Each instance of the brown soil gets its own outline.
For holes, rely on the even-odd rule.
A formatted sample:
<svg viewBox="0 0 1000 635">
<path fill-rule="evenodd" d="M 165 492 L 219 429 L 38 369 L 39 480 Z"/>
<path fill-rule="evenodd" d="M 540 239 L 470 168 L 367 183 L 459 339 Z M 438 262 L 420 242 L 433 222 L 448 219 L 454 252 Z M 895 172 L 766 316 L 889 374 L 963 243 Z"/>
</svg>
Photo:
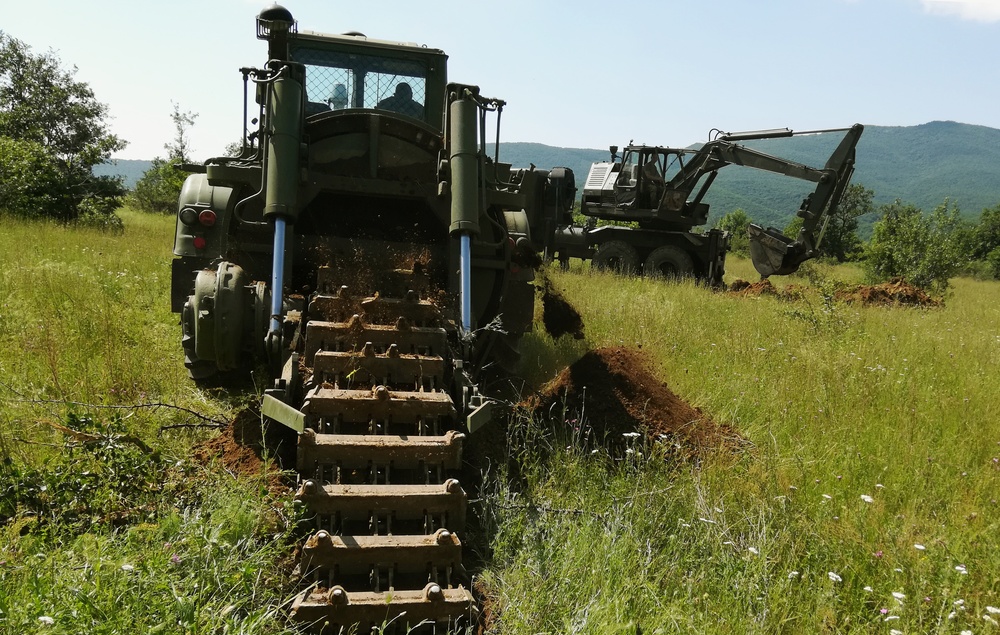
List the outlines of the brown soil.
<svg viewBox="0 0 1000 635">
<path fill-rule="evenodd" d="M 575 339 L 584 339 L 583 331 L 584 325 L 579 312 L 557 291 L 551 285 L 546 279 L 542 290 L 543 294 L 542 298 L 543 312 L 542 321 L 546 331 L 554 338 L 558 338 L 569 333 Z"/>
<path fill-rule="evenodd" d="M 932 307 L 940 306 L 941 302 L 933 298 L 919 288 L 911 285 L 901 278 L 895 278 L 888 282 L 871 286 L 863 285 L 850 289 L 839 290 L 835 294 L 835 299 L 850 303 L 856 303 L 868 306 L 909 306 Z"/>
<path fill-rule="evenodd" d="M 674 394 L 665 383 L 652 372 L 649 360 L 639 351 L 627 348 L 604 348 L 589 352 L 546 385 L 541 393 L 524 404 L 537 414 L 544 416 L 565 416 L 566 421 L 579 429 L 582 437 L 613 448 L 626 442 L 623 435 L 637 431 L 643 433 L 651 440 L 669 443 L 678 455 L 685 458 L 695 457 L 713 449 L 740 444 L 740 437 L 728 426 L 718 423 Z M 583 420 L 582 430 L 578 420 Z"/>
<path fill-rule="evenodd" d="M 236 476 L 267 476 L 268 489 L 274 492 L 286 490 L 289 485 L 280 471 L 280 465 L 293 465 L 295 444 L 294 432 L 287 434 L 274 424 L 262 424 L 259 413 L 249 409 L 244 409 L 238 413 L 231 423 L 221 430 L 219 434 L 196 446 L 193 453 L 193 459 L 202 465 L 216 465 Z"/>
<path fill-rule="evenodd" d="M 783 289 L 779 289 L 772 284 L 769 279 L 765 278 L 755 283 L 751 283 L 745 280 L 737 279 L 728 287 L 728 293 L 742 297 L 758 297 L 766 295 L 777 297 L 782 299 L 791 300 L 801 299 L 804 294 L 804 288 L 797 285 L 789 285 Z"/>
</svg>

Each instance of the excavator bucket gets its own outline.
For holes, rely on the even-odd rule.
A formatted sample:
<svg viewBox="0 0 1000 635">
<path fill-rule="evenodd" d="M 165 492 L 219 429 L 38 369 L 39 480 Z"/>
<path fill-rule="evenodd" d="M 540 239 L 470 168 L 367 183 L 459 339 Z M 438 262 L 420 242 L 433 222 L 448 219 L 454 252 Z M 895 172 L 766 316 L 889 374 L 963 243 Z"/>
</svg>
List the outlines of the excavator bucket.
<svg viewBox="0 0 1000 635">
<path fill-rule="evenodd" d="M 786 275 L 797 271 L 800 264 L 810 257 L 807 248 L 802 242 L 789 238 L 773 227 L 764 228 L 755 224 L 750 224 L 748 228 L 751 259 L 756 270 L 765 278 L 771 275 Z"/>
</svg>

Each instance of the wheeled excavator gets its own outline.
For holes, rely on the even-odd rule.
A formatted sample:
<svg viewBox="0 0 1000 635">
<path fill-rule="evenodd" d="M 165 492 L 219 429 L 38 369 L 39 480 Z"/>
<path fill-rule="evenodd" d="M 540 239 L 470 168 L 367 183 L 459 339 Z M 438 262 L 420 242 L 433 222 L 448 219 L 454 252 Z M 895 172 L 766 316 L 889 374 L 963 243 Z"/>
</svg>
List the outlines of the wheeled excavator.
<svg viewBox="0 0 1000 635">
<path fill-rule="evenodd" d="M 763 276 L 791 274 L 805 261 L 815 256 L 827 220 L 836 208 L 853 175 L 856 147 L 864 129 L 860 123 L 847 128 L 796 132 L 786 129 L 717 134 L 697 150 L 629 144 L 619 157 L 617 146 L 611 146 L 611 160 L 593 164 L 583 188 L 580 213 L 605 225 L 584 227 L 573 223 L 568 212 L 542 236 L 542 244 L 537 246 L 547 259 L 577 257 L 591 260 L 594 266 L 650 276 L 692 276 L 711 285 L 721 285 L 731 238 L 728 233 L 716 228 L 700 234 L 691 230 L 708 222 L 709 205 L 703 199 L 722 168 L 732 165 L 754 168 L 816 183 L 816 188 L 804 198 L 797 214 L 804 222 L 796 239 L 788 238 L 775 228 L 750 224 L 749 232 L 751 257 L 756 270 Z M 826 133 L 845 133 L 822 169 L 776 157 L 743 145 L 749 141 Z"/>
</svg>

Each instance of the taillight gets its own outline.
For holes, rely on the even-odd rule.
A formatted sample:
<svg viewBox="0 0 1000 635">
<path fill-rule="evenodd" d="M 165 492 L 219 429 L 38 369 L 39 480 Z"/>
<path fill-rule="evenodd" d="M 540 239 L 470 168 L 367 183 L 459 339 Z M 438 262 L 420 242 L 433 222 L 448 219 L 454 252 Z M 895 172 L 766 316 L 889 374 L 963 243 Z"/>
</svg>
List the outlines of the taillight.
<svg viewBox="0 0 1000 635">
<path fill-rule="evenodd" d="M 208 227 L 214 226 L 217 220 L 217 216 L 215 212 L 209 209 L 205 209 L 198 216 L 198 220 L 201 225 Z"/>
<path fill-rule="evenodd" d="M 205 248 L 207 243 L 206 239 L 201 236 L 194 237 L 192 242 L 194 247 L 200 250 Z"/>
<path fill-rule="evenodd" d="M 199 218 L 198 212 L 194 209 L 190 208 L 184 208 L 179 214 L 179 219 L 184 225 L 191 226 L 198 222 Z"/>
</svg>

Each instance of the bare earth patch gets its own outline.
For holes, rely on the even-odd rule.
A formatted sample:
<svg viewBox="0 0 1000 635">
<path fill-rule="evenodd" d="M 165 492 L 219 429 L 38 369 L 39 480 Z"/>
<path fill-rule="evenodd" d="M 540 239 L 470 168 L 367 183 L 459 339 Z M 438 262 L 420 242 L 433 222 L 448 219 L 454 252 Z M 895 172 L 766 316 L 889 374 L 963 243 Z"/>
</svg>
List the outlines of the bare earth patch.
<svg viewBox="0 0 1000 635">
<path fill-rule="evenodd" d="M 855 303 L 870 306 L 905 306 L 936 307 L 942 305 L 941 301 L 934 299 L 921 289 L 910 284 L 901 278 L 894 278 L 888 282 L 876 285 L 862 285 L 836 292 L 835 299 L 849 303 Z"/>
<path fill-rule="evenodd" d="M 717 422 L 679 397 L 651 370 L 652 366 L 645 354 L 635 349 L 617 347 L 599 349 L 589 352 L 546 385 L 540 394 L 529 399 L 525 405 L 536 414 L 550 416 L 564 413 L 570 423 L 575 419 L 589 426 L 587 432 L 599 442 L 603 439 L 612 446 L 619 444 L 626 433 L 642 432 L 651 440 L 672 443 L 677 454 L 685 458 L 697 457 L 711 450 L 741 445 L 742 439 L 731 427 Z"/>
<path fill-rule="evenodd" d="M 788 300 L 794 300 L 801 299 L 804 295 L 804 288 L 798 285 L 789 285 L 782 289 L 776 287 L 766 278 L 754 283 L 740 279 L 736 279 L 733 283 L 729 285 L 728 293 L 742 297 L 758 297 L 766 295 L 772 296 Z"/>
<path fill-rule="evenodd" d="M 235 476 L 251 477 L 266 475 L 268 489 L 273 493 L 286 491 L 290 485 L 281 472 L 280 466 L 294 467 L 295 453 L 295 433 L 287 434 L 273 425 L 266 427 L 262 424 L 259 413 L 245 408 L 217 435 L 195 446 L 193 453 L 194 460 L 201 465 L 218 465 Z"/>
</svg>

